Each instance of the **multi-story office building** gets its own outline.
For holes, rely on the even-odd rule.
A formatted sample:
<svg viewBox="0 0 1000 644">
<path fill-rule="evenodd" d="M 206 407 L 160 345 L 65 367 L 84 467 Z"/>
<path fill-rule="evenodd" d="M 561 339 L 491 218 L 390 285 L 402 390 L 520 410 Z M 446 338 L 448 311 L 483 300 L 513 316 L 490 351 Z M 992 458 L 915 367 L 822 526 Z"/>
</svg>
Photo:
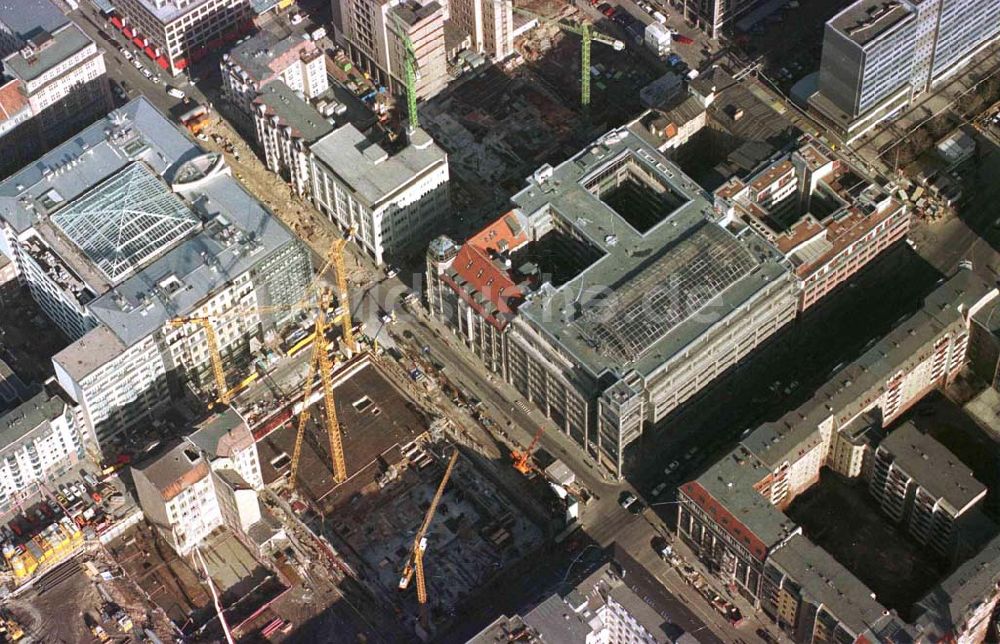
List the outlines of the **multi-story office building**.
<svg viewBox="0 0 1000 644">
<path fill-rule="evenodd" d="M 516 208 L 459 246 L 447 239 L 436 240 L 428 254 L 428 295 L 432 313 L 448 323 L 489 367 L 517 389 L 603 465 L 621 477 L 625 447 L 745 356 L 795 317 L 797 305 L 794 281 L 783 258 L 748 225 L 721 226 L 710 219 L 714 212 L 699 186 L 628 126 L 609 133 L 558 167 L 545 166 L 534 173 L 527 187 L 512 198 Z"/>
<path fill-rule="evenodd" d="M 376 141 L 370 140 L 352 124 L 346 124 L 316 141 L 311 147 L 312 200 L 320 211 L 345 230 L 353 230 L 354 240 L 380 265 L 390 256 L 399 256 L 425 246 L 450 213 L 448 190 L 449 174 L 447 156 L 422 129 L 411 132 L 406 146 L 392 154 Z"/>
<path fill-rule="evenodd" d="M 293 185 L 297 193 L 302 195 L 311 188 L 311 159 L 310 146 L 333 130 L 334 126 L 311 105 L 302 99 L 282 81 L 273 81 L 262 88 L 253 102 L 253 122 L 257 141 L 264 154 L 265 163 L 269 169 L 281 175 Z"/>
<path fill-rule="evenodd" d="M 725 218 L 735 217 L 748 224 L 777 247 L 793 266 L 800 288 L 800 310 L 806 310 L 863 267 L 885 249 L 906 236 L 910 221 L 908 209 L 817 141 L 805 138 L 797 149 L 769 161 L 746 178 L 732 178 L 715 191 L 715 209 Z"/>
<path fill-rule="evenodd" d="M 264 486 L 255 442 L 246 422 L 234 409 L 228 407 L 204 421 L 193 432 L 164 453 L 132 469 L 138 499 L 146 518 L 181 556 L 186 555 L 216 529 L 225 526 L 256 549 L 264 548 L 280 533 L 273 520 L 262 508 L 256 492 Z"/>
<path fill-rule="evenodd" d="M 280 81 L 294 93 L 301 93 L 302 99 L 308 101 L 321 95 L 329 89 L 329 82 L 325 65 L 325 55 L 317 43 L 311 39 L 303 28 L 294 26 L 284 18 L 280 16 L 268 21 L 258 33 L 242 42 L 223 56 L 220 63 L 223 95 L 231 109 L 230 113 L 237 125 L 248 133 L 253 130 L 254 102 L 265 86 L 274 81 Z"/>
<path fill-rule="evenodd" d="M 187 68 L 190 63 L 201 59 L 211 50 L 217 49 L 227 42 L 234 42 L 253 28 L 251 0 L 120 0 L 115 3 L 116 16 L 111 18 L 112 24 L 144 51 L 148 57 L 168 73 L 175 75 Z"/>
<path fill-rule="evenodd" d="M 858 0 L 828 21 L 825 28 L 822 59 L 819 74 L 819 92 L 810 100 L 814 111 L 849 140 L 861 135 L 879 122 L 896 114 L 914 98 L 957 71 L 976 53 L 1000 35 L 1000 0 Z"/>
<path fill-rule="evenodd" d="M 910 423 L 906 423 L 880 442 L 875 451 L 869 483 L 869 488 L 884 513 L 895 523 L 903 525 L 916 540 L 946 557 L 954 553 L 957 522 L 973 509 L 986 495 L 987 488 L 974 478 L 972 471 L 945 447 Z"/>
<path fill-rule="evenodd" d="M 80 423 L 79 407 L 69 399 L 53 380 L 41 390 L 0 415 L 0 508 L 0 512 L 8 512 L 15 503 L 37 492 L 36 484 L 59 476 L 67 472 L 85 456 L 85 443 L 89 438 Z"/>
<path fill-rule="evenodd" d="M 681 3 L 673 3 L 686 20 L 696 25 L 712 38 L 719 38 L 741 20 L 756 10 L 780 6 L 773 3 L 767 3 L 762 0 L 688 0 Z"/>
<path fill-rule="evenodd" d="M 780 510 L 818 481 L 822 466 L 849 477 L 860 477 L 865 471 L 865 460 L 871 457 L 874 430 L 886 426 L 929 391 L 949 383 L 965 364 L 969 322 L 975 312 L 997 298 L 997 290 L 964 269 L 928 297 L 923 308 L 839 372 L 806 403 L 775 422 L 765 423 L 743 439 L 734 451 L 696 479 L 679 487 L 679 533 L 702 556 L 717 565 L 725 579 L 732 579 L 748 598 L 757 597 L 761 569 L 770 551 L 799 529 Z"/>
<path fill-rule="evenodd" d="M 412 0 L 343 0 L 336 3 L 340 16 L 340 24 L 334 23 L 336 36 L 345 46 L 352 60 L 378 83 L 394 93 L 402 93 L 405 89 L 404 45 L 401 36 L 405 35 L 412 43 L 419 71 L 416 87 L 418 97 L 425 99 L 433 96 L 444 88 L 448 80 L 446 62 L 444 27 L 446 8 L 436 0 L 429 0 L 423 3 Z"/>
<path fill-rule="evenodd" d="M 448 5 L 450 22 L 463 32 L 471 37 L 472 46 L 477 52 L 482 53 L 497 61 L 503 60 L 514 53 L 513 44 L 513 9 L 511 0 L 449 0 Z"/>
<path fill-rule="evenodd" d="M 7 154 L 0 161 L 0 175 L 5 175 L 39 156 L 55 144 L 106 114 L 112 106 L 103 52 L 76 24 L 70 21 L 48 0 L 31 0 L 19 11 L 9 11 L 11 15 L 0 18 L 17 27 L 9 30 L 0 58 L 2 69 L 0 101 L 3 105 L 3 119 L 0 123 L 0 139 Z"/>
<path fill-rule="evenodd" d="M 101 120 L 0 184 L 0 198 L 9 205 L 0 212 L 0 251 L 17 264 L 20 277 L 38 304 L 72 342 L 52 359 L 60 386 L 81 406 L 85 424 L 103 450 L 109 438 L 162 409 L 185 383 L 208 385 L 212 381 L 205 329 L 195 323 L 176 324 L 172 321 L 189 316 L 211 317 L 224 361 L 245 360 L 267 333 L 293 315 L 282 308 L 299 300 L 309 280 L 312 266 L 306 248 L 233 178 L 221 155 L 207 154 L 142 97 Z M 257 313 L 258 306 L 276 307 L 271 313 Z"/>
</svg>

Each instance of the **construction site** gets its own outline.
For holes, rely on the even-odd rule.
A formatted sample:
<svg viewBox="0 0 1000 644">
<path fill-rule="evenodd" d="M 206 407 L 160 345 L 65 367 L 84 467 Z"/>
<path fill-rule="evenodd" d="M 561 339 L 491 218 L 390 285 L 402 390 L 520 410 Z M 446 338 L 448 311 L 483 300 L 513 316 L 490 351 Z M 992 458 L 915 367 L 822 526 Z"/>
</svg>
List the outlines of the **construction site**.
<svg viewBox="0 0 1000 644">
<path fill-rule="evenodd" d="M 524 31 L 515 41 L 516 55 L 503 65 L 484 68 L 481 72 L 458 79 L 447 91 L 420 106 L 421 124 L 448 153 L 452 178 L 466 194 L 455 195 L 459 209 L 484 210 L 484 203 L 502 207 L 503 198 L 521 187 L 524 177 L 542 164 L 566 158 L 599 133 L 625 122 L 642 111 L 639 90 L 659 74 L 652 64 L 636 64 L 636 53 L 618 49 L 624 44 L 606 35 L 573 6 L 548 0 L 535 0 L 515 7 L 515 29 Z M 590 59 L 590 81 L 587 89 L 582 88 L 581 63 L 586 56 Z M 586 28 L 593 43 L 583 44 L 581 33 Z M 494 194 L 483 193 L 483 186 L 493 186 Z"/>
</svg>

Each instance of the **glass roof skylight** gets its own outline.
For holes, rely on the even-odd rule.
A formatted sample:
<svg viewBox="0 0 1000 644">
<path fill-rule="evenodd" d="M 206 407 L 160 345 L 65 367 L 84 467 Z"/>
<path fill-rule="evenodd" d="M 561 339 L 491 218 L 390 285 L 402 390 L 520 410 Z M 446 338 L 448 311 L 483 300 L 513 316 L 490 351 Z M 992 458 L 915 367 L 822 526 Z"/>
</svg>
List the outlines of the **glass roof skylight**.
<svg viewBox="0 0 1000 644">
<path fill-rule="evenodd" d="M 128 166 L 52 216 L 52 221 L 72 240 L 112 283 L 118 283 L 134 270 L 166 251 L 190 232 L 200 226 L 200 221 L 180 198 L 169 190 L 165 184 L 143 163 L 137 162 Z"/>
</svg>

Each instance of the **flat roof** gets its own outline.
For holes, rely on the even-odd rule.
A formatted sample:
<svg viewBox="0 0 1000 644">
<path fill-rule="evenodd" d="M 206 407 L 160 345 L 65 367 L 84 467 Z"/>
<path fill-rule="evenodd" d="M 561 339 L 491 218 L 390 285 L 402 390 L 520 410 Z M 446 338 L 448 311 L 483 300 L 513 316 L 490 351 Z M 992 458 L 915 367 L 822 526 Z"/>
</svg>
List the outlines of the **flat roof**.
<svg viewBox="0 0 1000 644">
<path fill-rule="evenodd" d="M 276 16 L 266 22 L 257 33 L 239 42 L 228 53 L 230 60 L 237 64 L 254 80 L 261 83 L 273 78 L 282 70 L 272 68 L 271 64 L 277 59 L 299 46 L 306 45 L 313 50 L 320 52 L 319 47 L 307 37 L 306 22 L 294 26 L 282 16 Z"/>
<path fill-rule="evenodd" d="M 133 468 L 148 480 L 159 492 L 163 501 L 168 502 L 186 489 L 210 475 L 211 471 L 209 464 L 196 447 L 183 440 L 159 456 Z"/>
<path fill-rule="evenodd" d="M 885 609 L 874 597 L 870 589 L 828 553 L 801 534 L 796 534 L 772 553 L 768 559 L 798 584 L 804 599 L 824 607 L 857 637 L 884 617 Z"/>
<path fill-rule="evenodd" d="M 974 478 L 973 472 L 949 450 L 931 436 L 920 431 L 911 422 L 907 422 L 892 432 L 878 446 L 879 451 L 886 450 L 893 458 L 893 466 L 903 470 L 914 482 L 933 496 L 945 501 L 951 508 L 953 515 L 957 516 L 987 493 L 986 486 Z"/>
<path fill-rule="evenodd" d="M 44 390 L 37 393 L 6 413 L 0 415 L 0 451 L 12 446 L 17 446 L 19 442 L 40 427 L 48 427 L 49 422 L 63 413 L 68 404 L 61 395 L 61 390 L 57 391 Z"/>
<path fill-rule="evenodd" d="M 92 315 L 113 334 L 121 347 L 130 347 L 162 327 L 170 319 L 184 315 L 269 257 L 301 242 L 231 175 L 222 156 L 207 154 L 143 97 L 139 97 L 88 127 L 58 147 L 0 183 L 0 216 L 19 234 L 33 228 L 71 270 L 82 278 L 97 297 L 85 304 Z M 164 239 L 153 254 L 145 255 L 147 264 L 129 273 L 105 275 L 93 261 L 95 256 L 73 240 L 89 239 L 87 232 L 57 231 L 60 213 L 72 213 L 74 205 L 87 204 L 94 188 L 124 172 L 135 173 L 151 195 L 167 204 L 183 203 L 182 218 L 193 212 L 198 227 Z M 102 208 L 83 208 L 83 220 L 96 216 L 99 222 L 115 212 L 139 242 L 145 240 L 143 227 L 135 224 L 153 214 L 154 220 L 168 214 L 153 204 L 129 199 L 128 190 L 111 199 L 94 202 Z M 105 334 L 87 342 L 87 349 L 78 340 L 58 355 L 69 371 L 90 371 L 97 366 L 91 346 L 107 347 L 111 340 Z M 112 289 L 107 276 L 120 280 Z M 129 206 L 143 202 L 144 210 Z M 123 256 L 131 256 L 130 247 Z"/>
<path fill-rule="evenodd" d="M 333 130 L 334 126 L 311 105 L 302 99 L 282 81 L 278 80 L 264 85 L 255 101 L 267 106 L 269 112 L 279 117 L 282 124 L 291 127 L 298 136 L 309 142 L 318 140 Z"/>
<path fill-rule="evenodd" d="M 946 633 L 951 632 L 954 625 L 963 624 L 981 606 L 983 601 L 991 596 L 1000 580 L 1000 535 L 993 539 L 979 552 L 961 565 L 938 586 L 929 591 L 925 597 L 917 603 L 927 612 L 918 619 L 917 623 L 931 622 L 940 625 Z"/>
<path fill-rule="evenodd" d="M 154 17 L 161 22 L 166 23 L 172 22 L 183 15 L 190 13 L 209 3 L 212 0 L 188 0 L 188 3 L 182 7 L 178 7 L 177 0 L 169 0 L 159 3 L 155 0 L 135 0 L 142 8 Z M 128 12 L 119 3 L 118 9 L 127 15 Z M 250 4 L 248 0 L 246 6 L 249 12 Z"/>
<path fill-rule="evenodd" d="M 88 36 L 74 23 L 68 23 L 51 33 L 51 38 L 41 47 L 36 48 L 32 56 L 26 59 L 20 52 L 13 53 L 3 59 L 3 65 L 7 73 L 26 82 L 37 79 L 93 43 L 92 39 Z"/>
<path fill-rule="evenodd" d="M 370 479 L 368 468 L 399 447 L 405 446 L 427 431 L 431 421 L 368 358 L 358 358 L 355 364 L 348 363 L 335 373 L 334 392 L 349 480 L 339 486 L 332 479 L 326 432 L 317 419 L 319 414 L 313 413 L 307 430 L 309 434 L 303 444 L 300 465 L 300 484 L 308 496 L 315 500 L 329 496 L 334 503 L 345 500 L 351 494 L 341 494 L 341 487 L 361 486 L 371 483 L 382 471 L 379 467 L 372 468 Z M 268 484 L 287 474 L 289 469 L 288 458 L 279 469 L 272 462 L 284 453 L 290 458 L 294 449 L 297 416 L 257 442 L 264 482 Z"/>
<path fill-rule="evenodd" d="M 712 207 L 702 189 L 629 127 L 617 128 L 598 139 L 594 144 L 555 168 L 540 184 L 537 172 L 512 200 L 531 224 L 555 214 L 602 254 L 598 260 L 557 288 L 548 282 L 526 296 L 518 315 L 546 335 L 553 344 L 561 346 L 596 378 L 606 371 L 633 370 L 649 376 L 714 325 L 742 307 L 754 295 L 788 276 L 788 268 L 777 251 L 749 228 L 737 234 L 711 221 Z M 642 234 L 584 185 L 616 164 L 634 162 L 670 192 L 679 205 Z"/>
<path fill-rule="evenodd" d="M 996 289 L 969 270 L 960 270 L 927 297 L 922 308 L 904 320 L 853 362 L 834 374 L 807 402 L 776 421 L 763 424 L 743 440 L 742 444 L 769 468 L 775 467 L 794 453 L 819 441 L 817 429 L 822 422 L 831 416 L 836 416 L 836 427 L 845 426 L 868 405 L 863 402 L 877 389 L 881 391 L 888 376 L 925 359 L 933 347 L 933 343 L 947 329 L 956 325 L 964 325 L 964 317 L 972 307 L 985 300 Z"/>
<path fill-rule="evenodd" d="M 828 27 L 834 29 L 859 45 L 863 47 L 914 15 L 907 6 L 898 0 L 858 0 L 831 18 L 827 23 Z"/>
<path fill-rule="evenodd" d="M 49 0 L 0 0 L 0 21 L 13 33 L 22 40 L 26 40 L 43 30 L 50 33 L 69 22 L 69 18 L 64 14 Z"/>
<path fill-rule="evenodd" d="M 419 128 L 411 134 L 409 144 L 391 157 L 378 143 L 371 141 L 352 124 L 345 124 L 314 143 L 311 147 L 314 157 L 341 179 L 370 207 L 374 207 L 415 180 L 422 174 L 446 162 L 447 157 L 444 151 L 436 145 L 428 134 Z"/>
<path fill-rule="evenodd" d="M 74 381 L 78 382 L 121 354 L 127 348 L 116 335 L 104 326 L 97 326 L 53 356 L 53 362 L 68 373 Z"/>
</svg>

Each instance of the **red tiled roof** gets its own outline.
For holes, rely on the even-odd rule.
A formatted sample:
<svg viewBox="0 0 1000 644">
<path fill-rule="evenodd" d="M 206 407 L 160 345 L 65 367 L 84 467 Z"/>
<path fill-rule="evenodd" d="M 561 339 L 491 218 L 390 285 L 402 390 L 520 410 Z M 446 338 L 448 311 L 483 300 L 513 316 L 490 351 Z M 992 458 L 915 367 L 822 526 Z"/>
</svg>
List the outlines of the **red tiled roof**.
<svg viewBox="0 0 1000 644">
<path fill-rule="evenodd" d="M 459 295 L 497 328 L 505 327 L 506 321 L 495 316 L 494 311 L 503 314 L 513 313 L 523 294 L 506 270 L 502 268 L 492 256 L 502 252 L 515 249 L 528 241 L 527 233 L 520 228 L 514 214 L 510 212 L 497 219 L 464 243 L 452 264 L 458 280 L 466 283 L 462 287 L 446 276 L 446 280 Z M 490 311 L 483 307 L 476 298 L 475 294 L 493 305 Z"/>
<path fill-rule="evenodd" d="M 0 121 L 6 121 L 22 111 L 29 102 L 21 90 L 21 80 L 13 80 L 0 87 Z"/>
</svg>

